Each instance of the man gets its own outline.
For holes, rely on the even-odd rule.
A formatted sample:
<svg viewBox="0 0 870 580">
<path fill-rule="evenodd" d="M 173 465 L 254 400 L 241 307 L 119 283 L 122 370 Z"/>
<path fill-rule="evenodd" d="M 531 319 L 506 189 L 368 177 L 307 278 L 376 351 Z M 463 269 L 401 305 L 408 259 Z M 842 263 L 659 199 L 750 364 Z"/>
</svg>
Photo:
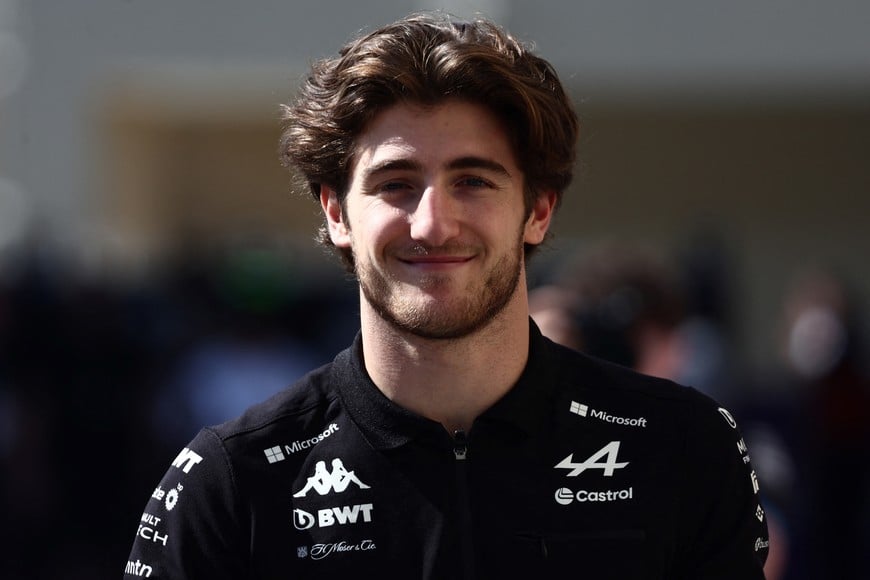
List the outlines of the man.
<svg viewBox="0 0 870 580">
<path fill-rule="evenodd" d="M 768 539 L 748 456 L 730 414 L 697 392 L 595 360 L 545 340 L 529 319 L 524 258 L 545 239 L 558 199 L 571 180 L 577 130 L 576 116 L 551 66 L 497 27 L 484 21 L 460 22 L 436 15 L 414 15 L 347 44 L 338 57 L 316 63 L 296 102 L 287 108 L 281 154 L 303 175 L 324 212 L 323 239 L 336 248 L 359 280 L 361 331 L 351 347 L 289 389 L 224 425 L 205 429 L 176 457 L 145 509 L 126 574 L 154 578 L 547 578 L 562 574 L 592 578 L 760 578 Z"/>
</svg>

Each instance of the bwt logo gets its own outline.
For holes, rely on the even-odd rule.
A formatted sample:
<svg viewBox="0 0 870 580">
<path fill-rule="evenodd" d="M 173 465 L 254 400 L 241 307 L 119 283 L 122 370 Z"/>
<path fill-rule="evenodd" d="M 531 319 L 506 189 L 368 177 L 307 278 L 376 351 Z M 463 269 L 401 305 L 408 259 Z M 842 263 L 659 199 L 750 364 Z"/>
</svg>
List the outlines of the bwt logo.
<svg viewBox="0 0 870 580">
<path fill-rule="evenodd" d="M 293 509 L 293 523 L 297 530 L 306 530 L 312 528 L 316 523 L 318 527 L 329 527 L 335 525 L 357 524 L 361 515 L 362 517 L 362 522 L 372 522 L 372 516 L 373 504 L 369 503 L 349 506 L 336 507 L 323 509 L 317 511 L 317 517 L 306 511 L 299 509 Z"/>
<path fill-rule="evenodd" d="M 186 474 L 188 474 L 192 468 L 203 460 L 202 457 L 193 451 L 185 447 L 178 455 L 172 463 L 173 467 L 181 469 Z"/>
</svg>

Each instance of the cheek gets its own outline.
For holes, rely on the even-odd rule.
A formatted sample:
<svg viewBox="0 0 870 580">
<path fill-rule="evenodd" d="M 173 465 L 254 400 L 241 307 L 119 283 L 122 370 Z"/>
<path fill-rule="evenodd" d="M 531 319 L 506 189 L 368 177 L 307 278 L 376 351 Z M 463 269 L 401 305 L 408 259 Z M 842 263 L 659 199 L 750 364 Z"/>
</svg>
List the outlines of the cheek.
<svg viewBox="0 0 870 580">
<path fill-rule="evenodd" d="M 350 224 L 350 235 L 358 251 L 365 251 L 377 254 L 390 245 L 404 243 L 410 236 L 409 231 L 408 220 L 403 212 L 391 208 L 375 207 L 369 207 L 361 210 L 352 215 L 352 220 Z"/>
</svg>

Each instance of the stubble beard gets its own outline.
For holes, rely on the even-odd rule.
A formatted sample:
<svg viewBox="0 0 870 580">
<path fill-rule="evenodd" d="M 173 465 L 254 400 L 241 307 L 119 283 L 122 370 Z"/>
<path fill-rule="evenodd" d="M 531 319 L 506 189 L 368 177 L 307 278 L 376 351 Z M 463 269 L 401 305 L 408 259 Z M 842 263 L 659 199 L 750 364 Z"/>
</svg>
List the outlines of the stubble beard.
<svg viewBox="0 0 870 580">
<path fill-rule="evenodd" d="M 452 340 L 468 336 L 482 329 L 504 310 L 517 291 L 521 277 L 524 256 L 522 237 L 512 251 L 502 257 L 484 274 L 481 286 L 469 284 L 462 294 L 451 299 L 452 304 L 442 301 L 424 303 L 419 296 L 410 296 L 401 289 L 403 283 L 386 275 L 369 264 L 356 259 L 356 273 L 364 298 L 380 318 L 400 332 L 427 339 L 440 340 Z M 421 279 L 415 294 L 426 290 L 435 291 L 441 286 L 452 284 L 452 279 L 443 275 L 431 275 Z"/>
</svg>

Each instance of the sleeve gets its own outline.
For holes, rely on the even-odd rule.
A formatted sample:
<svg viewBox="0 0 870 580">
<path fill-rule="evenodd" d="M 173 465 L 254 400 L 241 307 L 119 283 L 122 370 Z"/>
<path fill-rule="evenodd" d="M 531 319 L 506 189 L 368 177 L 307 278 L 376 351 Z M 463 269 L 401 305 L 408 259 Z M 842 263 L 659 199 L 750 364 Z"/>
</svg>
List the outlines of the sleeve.
<svg viewBox="0 0 870 580">
<path fill-rule="evenodd" d="M 691 426 L 687 438 L 687 473 L 683 509 L 685 557 L 685 578 L 696 580 L 741 580 L 764 579 L 763 569 L 769 546 L 766 514 L 762 506 L 758 479 L 752 466 L 749 451 L 730 412 L 702 395 L 689 417 Z"/>
<path fill-rule="evenodd" d="M 171 579 L 175 580 L 207 578 L 217 580 L 246 577 L 249 527 L 244 523 L 231 462 L 220 440 L 212 430 L 204 429 L 178 454 L 153 492 L 139 521 L 131 553 L 125 567 L 124 578 Z"/>
</svg>

